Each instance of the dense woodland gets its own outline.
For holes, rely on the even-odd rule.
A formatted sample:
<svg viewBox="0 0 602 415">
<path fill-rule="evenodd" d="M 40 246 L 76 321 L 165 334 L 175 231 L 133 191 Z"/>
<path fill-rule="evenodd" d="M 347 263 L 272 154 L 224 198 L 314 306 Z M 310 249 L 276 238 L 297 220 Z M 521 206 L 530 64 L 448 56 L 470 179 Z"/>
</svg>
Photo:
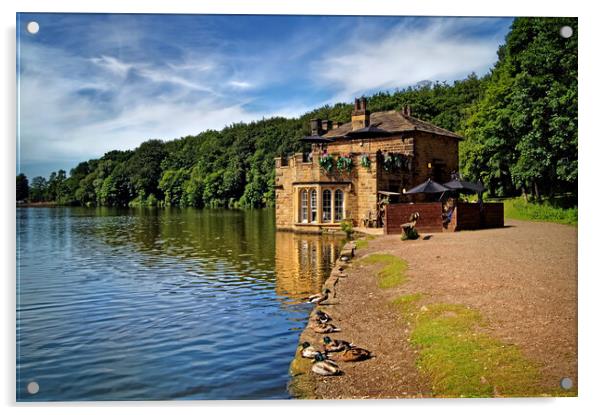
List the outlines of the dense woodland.
<svg viewBox="0 0 602 415">
<path fill-rule="evenodd" d="M 522 193 L 538 197 L 577 193 L 577 18 L 517 18 L 498 53 L 498 61 L 488 75 L 480 78 L 473 74 L 452 84 L 434 82 L 391 92 L 382 92 L 367 98 L 369 109 L 374 112 L 412 106 L 412 115 L 465 136 L 460 148 L 460 163 L 464 179 L 483 181 L 490 196 L 514 196 Z M 319 118 L 345 122 L 350 120 L 352 104 L 340 103 L 316 109 L 295 119 L 272 118 L 250 123 L 233 124 L 220 131 L 211 130 L 171 141 L 149 140 L 130 151 L 111 151 L 100 158 L 81 162 L 68 173 L 63 170 L 52 173 L 48 178 L 17 176 L 17 200 L 54 201 L 60 204 L 91 206 L 140 206 L 259 207 L 274 204 L 274 157 L 302 150 L 299 138 L 309 133 L 309 119 Z M 559 27 L 569 25 L 575 33 L 567 40 L 559 35 Z"/>
</svg>

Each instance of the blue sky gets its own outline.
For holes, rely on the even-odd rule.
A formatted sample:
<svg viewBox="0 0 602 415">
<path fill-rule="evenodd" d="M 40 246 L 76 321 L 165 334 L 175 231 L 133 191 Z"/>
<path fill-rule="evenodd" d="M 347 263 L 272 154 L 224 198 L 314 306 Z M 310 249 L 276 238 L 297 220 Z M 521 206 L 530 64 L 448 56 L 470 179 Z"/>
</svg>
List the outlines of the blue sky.
<svg viewBox="0 0 602 415">
<path fill-rule="evenodd" d="M 333 16 L 249 16 L 179 15 L 37 14 L 25 13 L 17 17 L 19 89 L 19 149 L 17 169 L 30 177 L 39 175 L 48 176 L 51 171 L 62 168 L 68 171 L 79 161 L 96 158 L 113 149 L 132 149 L 147 139 L 156 138 L 168 140 L 241 121 L 249 121 L 276 115 L 293 117 L 319 106 L 343 101 L 350 102 L 356 96 L 413 85 L 423 80 L 450 81 L 463 78 L 470 73 L 485 74 L 495 62 L 497 49 L 503 41 L 513 19 L 507 18 L 337 17 Z M 35 36 L 26 32 L 26 23 L 33 20 L 39 22 L 40 30 Z"/>
</svg>

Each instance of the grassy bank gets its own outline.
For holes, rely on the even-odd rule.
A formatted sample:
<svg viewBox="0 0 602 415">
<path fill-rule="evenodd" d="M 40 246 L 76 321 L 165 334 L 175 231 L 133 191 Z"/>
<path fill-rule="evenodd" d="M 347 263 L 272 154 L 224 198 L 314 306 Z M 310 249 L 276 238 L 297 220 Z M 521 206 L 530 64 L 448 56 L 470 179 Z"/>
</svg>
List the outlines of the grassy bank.
<svg viewBox="0 0 602 415">
<path fill-rule="evenodd" d="M 574 396 L 576 392 L 564 391 L 559 387 L 551 391 L 541 389 L 539 369 L 535 363 L 526 358 L 518 347 L 503 343 L 481 331 L 487 325 L 478 311 L 460 304 L 429 304 L 419 307 L 418 304 L 424 296 L 418 293 L 402 296 L 391 302 L 400 312 L 411 327 L 410 342 L 419 350 L 418 369 L 430 379 L 434 396 L 441 397 L 451 397 L 540 396 L 544 395 L 561 396 Z"/>
<path fill-rule="evenodd" d="M 513 199 L 507 199 L 503 200 L 504 206 L 504 214 L 505 218 L 510 219 L 526 220 L 551 222 L 576 226 L 578 222 L 578 211 L 577 207 L 570 208 L 566 208 L 555 206 L 549 201 L 544 201 L 540 203 L 527 202 L 522 198 L 515 198 Z"/>
<path fill-rule="evenodd" d="M 393 288 L 405 282 L 406 278 L 407 263 L 403 260 L 391 254 L 372 254 L 361 261 L 367 264 L 374 264 L 383 265 L 383 268 L 378 273 L 378 284 L 380 288 Z"/>
</svg>

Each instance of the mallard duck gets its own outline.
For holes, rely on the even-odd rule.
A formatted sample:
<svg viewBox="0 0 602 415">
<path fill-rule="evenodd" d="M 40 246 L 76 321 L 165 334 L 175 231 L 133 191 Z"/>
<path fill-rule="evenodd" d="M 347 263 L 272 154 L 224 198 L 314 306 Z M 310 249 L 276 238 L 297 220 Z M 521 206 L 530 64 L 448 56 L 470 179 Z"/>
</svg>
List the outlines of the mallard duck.
<svg viewBox="0 0 602 415">
<path fill-rule="evenodd" d="M 309 342 L 305 342 L 300 345 L 302 357 L 307 358 L 314 358 L 320 351 L 313 346 L 311 346 Z"/>
<path fill-rule="evenodd" d="M 326 313 L 320 310 L 317 310 L 314 314 L 314 320 L 317 322 L 322 323 L 326 323 L 331 320 L 331 317 Z"/>
<path fill-rule="evenodd" d="M 337 364 L 331 360 L 327 359 L 325 355 L 319 352 L 314 358 L 315 362 L 312 366 L 312 371 L 317 374 L 324 376 L 333 376 L 342 374 L 342 373 Z"/>
<path fill-rule="evenodd" d="M 340 332 L 341 330 L 333 325 L 329 323 L 318 323 L 314 325 L 313 324 L 312 328 L 314 332 L 323 334 L 328 333 L 336 332 Z"/>
<path fill-rule="evenodd" d="M 307 298 L 307 302 L 309 303 L 320 304 L 328 299 L 330 291 L 327 287 L 322 293 L 313 295 Z"/>
<path fill-rule="evenodd" d="M 336 360 L 345 361 L 360 361 L 368 359 L 371 357 L 371 352 L 365 349 L 355 347 L 342 351 L 344 352 L 337 353 Z"/>
<path fill-rule="evenodd" d="M 328 352 L 340 352 L 355 347 L 355 345 L 346 341 L 342 340 L 332 339 L 328 336 L 323 336 L 323 345 L 324 349 Z"/>
</svg>

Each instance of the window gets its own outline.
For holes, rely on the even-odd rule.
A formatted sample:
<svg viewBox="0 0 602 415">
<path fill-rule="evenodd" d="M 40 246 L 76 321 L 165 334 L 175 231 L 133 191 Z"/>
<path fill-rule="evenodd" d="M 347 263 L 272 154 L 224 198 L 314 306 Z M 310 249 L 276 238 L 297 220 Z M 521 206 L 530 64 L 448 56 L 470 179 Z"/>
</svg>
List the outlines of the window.
<svg viewBox="0 0 602 415">
<path fill-rule="evenodd" d="M 322 196 L 322 222 L 326 222 L 327 223 L 332 221 L 332 208 L 331 204 L 332 200 L 331 191 L 329 190 L 324 190 Z"/>
<path fill-rule="evenodd" d="M 344 195 L 342 190 L 338 189 L 335 191 L 334 206 L 334 217 L 335 221 L 339 221 L 343 220 L 344 216 Z"/>
<path fill-rule="evenodd" d="M 308 194 L 307 190 L 302 190 L 300 195 L 301 217 L 301 219 L 300 217 L 302 223 L 307 223 L 308 221 Z"/>
<path fill-rule="evenodd" d="M 317 222 L 317 190 L 313 189 L 310 194 L 310 202 L 311 218 L 311 222 L 313 223 Z"/>
</svg>

